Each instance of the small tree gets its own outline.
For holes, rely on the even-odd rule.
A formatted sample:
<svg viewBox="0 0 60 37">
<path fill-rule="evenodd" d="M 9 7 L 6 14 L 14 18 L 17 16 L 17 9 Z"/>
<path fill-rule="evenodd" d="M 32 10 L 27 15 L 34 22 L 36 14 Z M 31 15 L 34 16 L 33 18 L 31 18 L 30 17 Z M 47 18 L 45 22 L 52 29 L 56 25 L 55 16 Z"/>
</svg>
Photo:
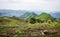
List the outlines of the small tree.
<svg viewBox="0 0 60 37">
<path fill-rule="evenodd" d="M 36 19 L 34 17 L 30 19 L 30 23 L 32 24 L 36 23 Z"/>
</svg>

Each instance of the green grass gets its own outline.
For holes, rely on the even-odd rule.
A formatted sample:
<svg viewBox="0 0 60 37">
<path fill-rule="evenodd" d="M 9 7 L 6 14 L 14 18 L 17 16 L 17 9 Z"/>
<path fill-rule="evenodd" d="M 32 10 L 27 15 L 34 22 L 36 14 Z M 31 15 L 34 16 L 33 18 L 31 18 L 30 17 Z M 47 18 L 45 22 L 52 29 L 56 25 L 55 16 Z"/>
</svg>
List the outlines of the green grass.
<svg viewBox="0 0 60 37">
<path fill-rule="evenodd" d="M 38 16 L 35 17 L 38 19 L 49 19 L 53 17 L 49 14 L 42 12 L 44 13 L 42 13 Z"/>
<path fill-rule="evenodd" d="M 41 21 L 40 22 L 36 22 L 37 23 L 31 24 L 30 22 L 27 22 L 20 19 L 20 20 L 16 20 L 19 19 L 19 18 L 16 17 L 16 18 L 13 17 L 0 17 L 0 21 L 2 21 L 2 22 L 0 22 L 0 25 L 2 25 L 2 26 L 6 26 L 6 28 L 4 27 L 3 28 L 0 27 L 0 31 L 7 31 L 9 28 L 7 28 L 8 26 L 18 26 L 18 28 L 15 29 L 16 34 L 18 34 L 18 35 L 22 33 L 23 33 L 22 30 L 28 30 L 30 27 L 31 29 L 39 28 L 39 27 L 43 27 L 44 29 L 46 27 L 50 28 L 50 27 L 53 27 L 53 28 L 60 28 L 60 20 L 56 20 L 56 21 L 55 20 L 52 23 L 51 18 L 50 21 L 47 20 L 47 21 L 45 21 L 42 23 Z M 51 22 L 49 23 L 49 22 Z M 45 18 L 45 17 L 44 18 Z M 17 19 L 16 19 L 17 18 Z M 59 30 L 59 29 L 58 29 Z"/>
</svg>

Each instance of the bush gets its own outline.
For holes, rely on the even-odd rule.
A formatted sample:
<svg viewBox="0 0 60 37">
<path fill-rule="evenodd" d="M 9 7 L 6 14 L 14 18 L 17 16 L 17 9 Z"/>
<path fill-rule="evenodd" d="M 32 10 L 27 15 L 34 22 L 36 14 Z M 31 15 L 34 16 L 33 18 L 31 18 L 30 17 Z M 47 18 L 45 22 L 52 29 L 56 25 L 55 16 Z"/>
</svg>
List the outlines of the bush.
<svg viewBox="0 0 60 37">
<path fill-rule="evenodd" d="M 31 25 L 32 24 L 36 23 L 36 19 L 35 18 L 31 18 L 30 21 Z"/>
</svg>

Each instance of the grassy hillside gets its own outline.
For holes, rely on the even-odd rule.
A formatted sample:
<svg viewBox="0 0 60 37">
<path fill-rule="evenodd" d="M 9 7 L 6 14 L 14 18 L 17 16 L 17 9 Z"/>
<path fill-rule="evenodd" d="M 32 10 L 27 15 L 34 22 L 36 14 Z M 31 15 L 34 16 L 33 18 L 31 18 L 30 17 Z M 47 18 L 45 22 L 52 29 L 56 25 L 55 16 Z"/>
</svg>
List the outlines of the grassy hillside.
<svg viewBox="0 0 60 37">
<path fill-rule="evenodd" d="M 35 18 L 40 19 L 51 19 L 53 17 L 49 14 L 44 12 L 42 13 L 38 16 Z"/>
<path fill-rule="evenodd" d="M 19 18 L 14 16 L 12 17 L 2 16 L 4 17 L 0 17 L 0 35 L 2 33 L 4 36 L 4 33 L 8 33 L 9 35 L 12 34 L 10 35 L 22 33 L 21 31 L 25 29 L 27 28 L 25 28 L 27 23 L 26 24 L 26 20 L 23 20 Z"/>
<path fill-rule="evenodd" d="M 11 26 L 18 26 L 20 25 L 25 21 L 16 17 L 9 17 L 3 16 L 5 17 L 0 17 L 0 25 Z"/>
<path fill-rule="evenodd" d="M 51 15 L 46 13 L 43 13 L 37 16 L 33 17 L 29 20 L 20 19 L 20 18 L 14 16 L 12 17 L 8 17 L 6 16 L 0 17 L 0 33 L 3 32 L 5 32 L 9 34 L 10 35 L 11 33 L 11 35 L 15 34 L 22 35 L 35 36 L 36 34 L 36 37 L 41 36 L 42 37 L 46 37 L 47 35 L 47 37 L 51 35 L 51 36 L 56 37 L 54 36 L 58 37 L 56 36 L 60 37 L 59 34 L 60 36 L 60 20 L 54 19 Z M 46 20 L 41 20 L 41 19 L 45 19 Z M 29 18 L 30 18 L 30 17 L 29 16 Z M 52 20 L 52 18 L 53 18 L 53 19 Z M 48 20 L 47 21 L 47 19 L 48 19 Z M 52 36 L 52 34 L 53 34 L 53 35 Z"/>
<path fill-rule="evenodd" d="M 32 19 L 30 18 L 34 17 L 38 15 L 33 12 L 25 12 L 25 14 L 21 15 L 20 18 L 27 20 Z"/>
</svg>

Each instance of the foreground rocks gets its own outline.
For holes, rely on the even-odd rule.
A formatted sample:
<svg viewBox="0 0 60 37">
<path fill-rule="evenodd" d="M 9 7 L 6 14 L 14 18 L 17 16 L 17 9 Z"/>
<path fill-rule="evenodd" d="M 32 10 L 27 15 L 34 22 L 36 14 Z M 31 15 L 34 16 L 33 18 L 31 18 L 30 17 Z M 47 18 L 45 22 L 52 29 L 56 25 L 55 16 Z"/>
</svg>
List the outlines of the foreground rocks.
<svg viewBox="0 0 60 37">
<path fill-rule="evenodd" d="M 9 33 L 9 31 L 7 32 L 0 32 L 0 37 L 57 37 L 58 30 L 57 30 L 53 28 L 46 28 L 48 29 L 44 28 L 37 28 L 33 29 L 29 28 L 28 30 L 23 30 L 22 33 L 21 32 L 18 36 L 15 32 L 14 33 L 12 29 Z M 11 33 L 11 34 L 10 35 L 10 33 Z M 58 37 L 59 37 L 59 36 L 58 35 Z"/>
</svg>

